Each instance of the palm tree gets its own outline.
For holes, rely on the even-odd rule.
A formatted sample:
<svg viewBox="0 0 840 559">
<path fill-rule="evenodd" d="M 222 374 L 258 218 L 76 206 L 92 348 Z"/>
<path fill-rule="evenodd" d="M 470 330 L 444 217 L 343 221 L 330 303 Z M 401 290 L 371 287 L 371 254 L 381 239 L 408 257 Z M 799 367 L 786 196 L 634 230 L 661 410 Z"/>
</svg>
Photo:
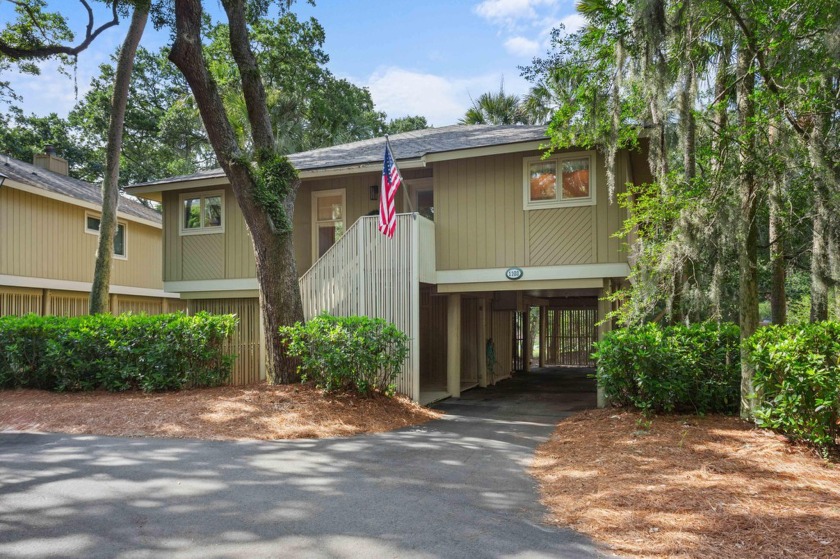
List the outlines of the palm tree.
<svg viewBox="0 0 840 559">
<path fill-rule="evenodd" d="M 498 92 L 487 92 L 472 101 L 473 105 L 466 112 L 464 117 L 460 120 L 458 124 L 484 124 L 497 125 L 530 124 L 527 119 L 522 109 L 520 98 L 515 95 L 506 95 L 503 80 Z"/>
</svg>

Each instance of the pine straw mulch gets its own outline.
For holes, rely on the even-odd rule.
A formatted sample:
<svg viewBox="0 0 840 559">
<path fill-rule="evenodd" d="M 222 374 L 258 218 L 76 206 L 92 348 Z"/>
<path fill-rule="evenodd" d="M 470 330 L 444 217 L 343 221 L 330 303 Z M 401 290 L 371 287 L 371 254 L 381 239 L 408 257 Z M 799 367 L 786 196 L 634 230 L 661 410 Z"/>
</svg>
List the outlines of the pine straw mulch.
<svg viewBox="0 0 840 559">
<path fill-rule="evenodd" d="M 609 546 L 613 552 L 623 556 L 649 558 L 840 558 L 840 465 L 824 461 L 809 448 L 793 445 L 781 436 L 754 427 L 734 417 L 656 416 L 648 426 L 640 413 L 606 409 L 583 412 L 560 423 L 550 440 L 538 449 L 532 472 L 540 481 L 543 502 L 550 510 L 551 522 L 576 529 Z"/>
<path fill-rule="evenodd" d="M 402 397 L 392 398 L 381 397 L 365 398 L 350 394 L 326 395 L 309 385 L 261 385 L 211 388 L 147 394 L 138 392 L 110 393 L 105 392 L 59 393 L 35 390 L 0 390 L 0 430 L 19 430 L 132 437 L 192 438 L 214 440 L 262 440 L 335 437 L 380 432 L 423 423 L 439 417 L 440 412 L 421 407 Z"/>
</svg>

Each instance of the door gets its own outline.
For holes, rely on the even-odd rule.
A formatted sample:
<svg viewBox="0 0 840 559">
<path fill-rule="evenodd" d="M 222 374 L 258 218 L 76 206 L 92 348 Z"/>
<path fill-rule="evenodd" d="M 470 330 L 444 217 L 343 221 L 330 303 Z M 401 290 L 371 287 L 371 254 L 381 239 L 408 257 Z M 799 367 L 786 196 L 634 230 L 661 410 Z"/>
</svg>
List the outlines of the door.
<svg viewBox="0 0 840 559">
<path fill-rule="evenodd" d="M 312 192 L 313 254 L 313 262 L 323 256 L 326 251 L 335 244 L 345 231 L 346 207 L 345 189 Z"/>
</svg>

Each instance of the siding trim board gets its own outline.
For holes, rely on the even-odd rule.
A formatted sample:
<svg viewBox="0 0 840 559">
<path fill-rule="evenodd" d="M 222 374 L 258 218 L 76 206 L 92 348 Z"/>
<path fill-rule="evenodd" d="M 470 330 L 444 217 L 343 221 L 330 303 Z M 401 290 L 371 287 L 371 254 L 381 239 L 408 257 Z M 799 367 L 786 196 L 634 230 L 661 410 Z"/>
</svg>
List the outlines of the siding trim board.
<svg viewBox="0 0 840 559">
<path fill-rule="evenodd" d="M 630 270 L 628 263 L 604 263 L 600 264 L 565 265 L 559 266 L 539 266 L 523 267 L 523 280 L 507 281 L 515 291 L 522 289 L 521 285 L 529 281 L 546 280 L 589 279 L 597 279 L 613 277 L 628 277 Z M 504 281 L 507 268 L 484 268 L 482 269 L 445 270 L 438 270 L 436 274 L 438 284 L 473 283 L 487 283 Z"/>
<path fill-rule="evenodd" d="M 164 281 L 164 291 L 169 292 L 206 292 L 217 291 L 222 292 L 227 291 L 258 290 L 259 286 L 256 277 L 251 278 L 216 279 L 206 280 L 178 281 Z"/>
<path fill-rule="evenodd" d="M 81 282 L 44 278 L 4 275 L 0 274 L 0 285 L 15 287 L 62 290 L 65 291 L 71 291 L 90 292 L 92 284 L 88 282 Z M 168 293 L 162 290 L 118 285 L 110 285 L 109 292 L 113 294 L 142 296 L 145 297 L 161 297 L 178 299 L 178 293 Z"/>
</svg>

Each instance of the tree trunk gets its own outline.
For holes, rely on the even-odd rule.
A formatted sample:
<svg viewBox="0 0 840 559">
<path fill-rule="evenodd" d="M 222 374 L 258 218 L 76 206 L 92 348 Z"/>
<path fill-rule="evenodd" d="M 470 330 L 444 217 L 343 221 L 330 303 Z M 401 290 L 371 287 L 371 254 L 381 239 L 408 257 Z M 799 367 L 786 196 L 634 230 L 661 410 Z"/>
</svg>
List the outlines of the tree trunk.
<svg viewBox="0 0 840 559">
<path fill-rule="evenodd" d="M 811 257 L 811 293 L 810 322 L 828 321 L 829 290 L 831 279 L 828 247 L 829 243 L 831 217 L 829 213 L 830 199 L 830 189 L 837 186 L 824 154 L 824 136 L 825 118 L 823 114 L 817 113 L 814 118 L 813 129 L 807 141 L 810 161 L 812 169 L 812 181 L 814 190 L 812 252 Z M 827 80 L 825 80 L 824 87 L 828 87 Z"/>
<path fill-rule="evenodd" d="M 208 70 L 201 43 L 201 26 L 202 8 L 200 0 L 175 0 L 176 39 L 169 57 L 184 75 L 194 95 L 211 144 L 219 162 L 229 180 L 251 236 L 255 252 L 257 278 L 260 289 L 260 302 L 265 334 L 267 367 L 272 381 L 282 383 L 292 382 L 295 378 L 295 365 L 286 355 L 278 330 L 279 326 L 304 320 L 297 275 L 291 226 L 299 181 L 285 183 L 285 187 L 270 189 L 271 172 L 278 160 L 274 155 L 274 140 L 262 81 L 249 43 L 244 4 L 241 0 L 225 0 L 223 4 L 229 19 L 231 50 L 240 72 L 255 156 L 251 158 L 239 147 L 216 84 Z"/>
<path fill-rule="evenodd" d="M 785 254 L 785 226 L 782 215 L 782 203 L 785 187 L 785 173 L 774 166 L 773 177 L 769 199 L 769 225 L 771 284 L 770 302 L 771 306 L 771 320 L 773 324 L 786 324 L 787 304 L 785 288 L 786 271 Z M 769 127 L 768 137 L 771 148 L 775 153 L 779 153 L 779 138 L 781 123 L 781 119 L 776 119 Z"/>
<path fill-rule="evenodd" d="M 755 155 L 754 104 L 752 97 L 755 85 L 755 74 L 751 67 L 752 56 L 744 46 L 738 50 L 737 73 L 739 80 L 736 93 L 739 125 L 741 140 L 739 155 L 740 168 L 739 181 L 740 214 L 739 219 L 739 266 L 740 276 L 739 280 L 740 336 L 742 342 L 741 357 L 741 417 L 752 418 L 755 402 L 753 381 L 754 367 L 750 364 L 744 342 L 756 332 L 759 318 L 758 307 L 757 246 L 757 229 L 756 218 L 758 195 L 753 156 Z"/>
<path fill-rule="evenodd" d="M 125 115 L 131 75 L 133 70 L 136 51 L 143 34 L 148 17 L 150 5 L 148 0 L 136 3 L 128 31 L 121 49 L 117 67 L 112 99 L 106 153 L 106 169 L 102 186 L 102 204 L 100 220 L 98 247 L 93 280 L 89 302 L 89 314 L 95 314 L 109 312 L 109 291 L 114 240 L 117 230 L 117 209 L 119 198 L 119 171 Z"/>
</svg>

